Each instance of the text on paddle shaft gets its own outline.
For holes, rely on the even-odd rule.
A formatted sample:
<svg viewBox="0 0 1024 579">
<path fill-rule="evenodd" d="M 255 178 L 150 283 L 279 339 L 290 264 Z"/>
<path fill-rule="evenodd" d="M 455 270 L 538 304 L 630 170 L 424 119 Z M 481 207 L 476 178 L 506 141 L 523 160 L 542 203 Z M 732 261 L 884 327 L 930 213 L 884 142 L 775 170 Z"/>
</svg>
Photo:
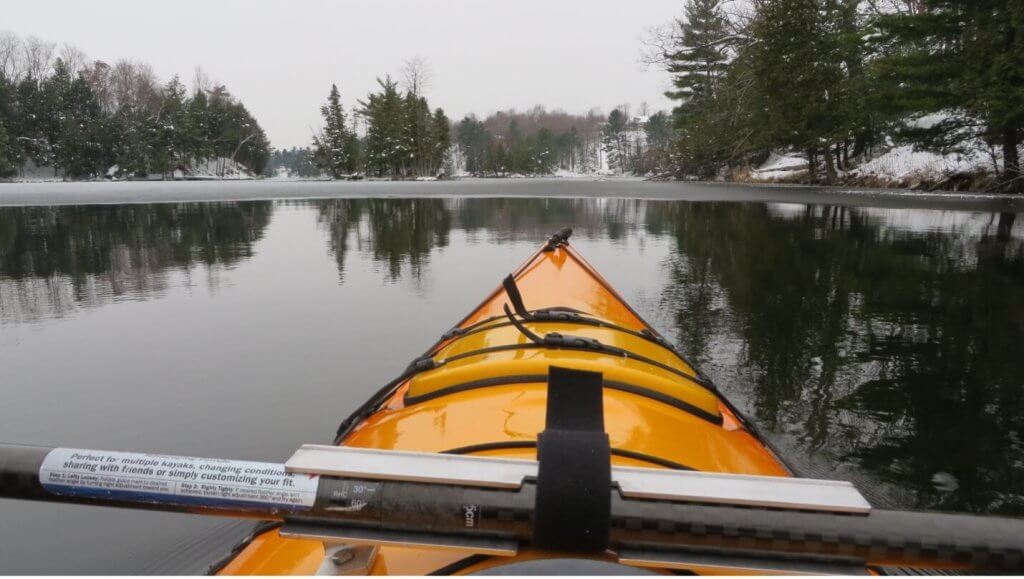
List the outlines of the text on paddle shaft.
<svg viewBox="0 0 1024 579">
<path fill-rule="evenodd" d="M 178 505 L 192 505 L 249 510 L 270 507 L 290 511 L 305 510 L 314 506 L 320 477 L 309 475 L 296 475 L 286 472 L 283 464 L 109 451 L 97 451 L 69 448 L 55 448 L 48 453 L 39 468 L 39 479 L 45 490 L 58 495 L 78 496 L 107 500 L 161 502 Z"/>
<path fill-rule="evenodd" d="M 188 481 L 229 482 L 256 485 L 278 485 L 288 487 L 294 486 L 294 479 L 284 478 L 279 468 L 269 467 L 242 467 L 230 464 L 211 464 L 204 462 L 197 464 L 190 461 L 149 458 L 135 458 L 75 453 L 62 465 L 64 469 L 97 473 L 117 473 L 160 477 Z"/>
</svg>

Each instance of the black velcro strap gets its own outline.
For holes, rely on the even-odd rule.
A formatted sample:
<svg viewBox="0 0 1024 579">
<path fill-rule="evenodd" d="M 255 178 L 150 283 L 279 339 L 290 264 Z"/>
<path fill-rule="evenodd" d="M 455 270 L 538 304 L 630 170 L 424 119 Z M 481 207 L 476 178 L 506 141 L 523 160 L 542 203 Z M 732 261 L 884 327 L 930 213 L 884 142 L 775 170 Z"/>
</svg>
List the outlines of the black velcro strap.
<svg viewBox="0 0 1024 579">
<path fill-rule="evenodd" d="M 503 280 L 502 284 L 509 298 L 516 313 L 521 317 L 525 319 L 532 317 L 526 308 L 521 295 L 515 281 L 514 277 L 510 274 Z"/>
<path fill-rule="evenodd" d="M 602 374 L 552 367 L 549 372 L 546 430 L 538 435 L 538 473 L 533 543 L 538 548 L 568 552 L 591 553 L 603 552 L 608 546 L 610 521 L 611 487 L 610 445 L 608 435 L 604 430 Z"/>
<path fill-rule="evenodd" d="M 604 434 L 605 430 L 603 412 L 603 378 L 601 373 L 570 369 L 554 366 L 549 367 L 545 429 L 550 430 L 572 430 L 597 432 Z"/>
</svg>

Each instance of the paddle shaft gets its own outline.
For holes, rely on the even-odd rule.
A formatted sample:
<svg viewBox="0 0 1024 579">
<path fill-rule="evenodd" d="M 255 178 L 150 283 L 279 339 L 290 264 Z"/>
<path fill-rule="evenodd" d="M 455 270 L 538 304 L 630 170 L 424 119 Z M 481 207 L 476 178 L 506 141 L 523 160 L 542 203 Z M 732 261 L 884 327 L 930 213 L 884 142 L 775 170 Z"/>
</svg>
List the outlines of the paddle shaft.
<svg viewBox="0 0 1024 579">
<path fill-rule="evenodd" d="M 391 531 L 513 539 L 525 543 L 531 540 L 536 485 L 528 481 L 517 489 L 492 489 L 429 483 L 283 475 L 283 465 L 21 446 L 0 444 L 0 498 L 73 503 L 273 520 L 293 520 L 305 523 Z M 920 513 L 873 510 L 866 516 L 630 499 L 613 490 L 611 497 L 611 548 L 657 554 L 680 549 L 747 554 L 824 557 L 837 560 L 912 567 L 960 567 L 992 571 L 1024 569 L 1024 520 L 955 514 Z M 206 473 L 210 483 L 195 480 L 155 489 L 152 482 L 130 488 L 126 480 L 159 479 L 155 474 L 133 479 L 132 472 L 139 467 L 187 478 L 191 472 Z M 101 465 L 119 463 L 120 472 L 98 470 L 90 479 L 66 479 L 65 465 L 89 472 L 83 464 Z M 263 473 L 262 478 L 248 479 L 249 473 Z"/>
</svg>

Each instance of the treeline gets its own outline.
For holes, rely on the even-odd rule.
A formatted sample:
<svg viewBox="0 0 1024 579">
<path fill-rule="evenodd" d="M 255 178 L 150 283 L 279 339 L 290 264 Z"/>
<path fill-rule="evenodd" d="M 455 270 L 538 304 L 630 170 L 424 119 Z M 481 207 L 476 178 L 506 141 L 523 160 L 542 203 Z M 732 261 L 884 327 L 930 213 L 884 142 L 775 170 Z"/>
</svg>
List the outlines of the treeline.
<svg viewBox="0 0 1024 579">
<path fill-rule="evenodd" d="M 525 112 L 501 111 L 480 119 L 470 114 L 453 125 L 440 107 L 432 111 L 418 84 L 406 77 L 404 91 L 389 77 L 378 81 L 378 89 L 346 111 L 338 87 L 333 85 L 321 112 L 325 124 L 315 136 L 312 150 L 275 151 L 269 175 L 276 174 L 281 166 L 290 176 L 312 176 L 310 163 L 322 174 L 338 179 L 368 177 L 388 178 L 449 177 L 459 173 L 490 177 L 551 174 L 559 170 L 577 173 L 610 172 L 648 174 L 670 170 L 672 126 L 667 113 L 631 115 L 628 105 L 620 107 L 607 116 L 596 110 L 578 116 L 537 106 Z"/>
<path fill-rule="evenodd" d="M 13 176 L 30 160 L 38 167 L 52 167 L 66 178 L 82 179 L 106 175 L 113 166 L 117 168 L 110 176 L 142 177 L 188 170 L 198 164 L 213 165 L 212 172 L 222 171 L 230 159 L 258 174 L 264 170 L 269 154 L 269 141 L 253 115 L 222 85 L 212 83 L 200 70 L 190 91 L 175 77 L 162 85 L 147 64 L 122 59 L 112 66 L 100 60 L 89 62 L 81 51 L 65 45 L 59 52 L 54 44 L 7 34 L 0 36 L 0 176 Z M 219 164 L 207 162 L 220 159 Z"/>
<path fill-rule="evenodd" d="M 306 147 L 294 147 L 290 149 L 273 149 L 264 171 L 264 177 L 273 177 L 277 176 L 307 178 L 319 177 L 323 174 L 320 167 L 315 162 L 313 149 Z"/>
<path fill-rule="evenodd" d="M 336 178 L 347 178 L 363 175 L 384 178 L 434 177 L 453 174 L 449 163 L 449 150 L 451 146 L 451 122 L 440 107 L 432 111 L 425 96 L 420 94 L 421 88 L 414 83 L 406 90 L 400 90 L 397 83 L 389 77 L 378 79 L 379 90 L 370 93 L 354 107 L 351 120 L 345 112 L 337 85 L 332 86 L 327 102 L 321 110 L 325 126 L 314 139 L 314 163 L 326 174 Z"/>
<path fill-rule="evenodd" d="M 536 107 L 524 113 L 514 111 L 498 112 L 480 120 L 473 116 L 465 116 L 456 127 L 457 154 L 461 165 L 466 172 L 479 176 L 506 176 L 512 174 L 549 174 L 558 169 L 579 172 L 594 172 L 601 168 L 599 155 L 600 131 L 604 119 L 596 110 L 580 116 L 559 111 L 549 112 L 542 107 Z"/>
<path fill-rule="evenodd" d="M 535 175 L 551 174 L 557 170 L 579 173 L 592 173 L 604 170 L 615 172 L 645 174 L 661 170 L 666 166 L 671 143 L 671 125 L 666 114 L 631 116 L 627 106 L 619 107 L 606 117 L 595 109 L 584 115 L 572 115 L 562 111 L 549 112 L 539 106 L 524 113 L 513 111 L 495 113 L 482 120 L 467 115 L 456 127 L 456 152 L 463 167 L 468 173 L 480 176 Z"/>
<path fill-rule="evenodd" d="M 810 180 L 831 182 L 850 166 L 893 141 L 945 153 L 987 149 L 998 172 L 996 186 L 1007 191 L 1024 191 L 1020 168 L 1021 133 L 1024 126 L 1024 5 L 1013 0 L 758 0 L 737 14 L 735 4 L 720 0 L 687 0 L 684 16 L 655 39 L 655 57 L 672 73 L 678 107 L 674 111 L 675 134 L 671 165 L 677 174 L 707 176 L 763 161 L 772 150 L 798 151 L 807 156 Z"/>
<path fill-rule="evenodd" d="M 627 172 L 640 175 L 664 173 L 671 170 L 672 123 L 669 115 L 664 112 L 659 112 L 649 116 L 630 117 L 628 107 L 620 107 L 611 112 L 602 128 L 602 144 L 607 157 L 609 168 L 623 173 Z"/>
</svg>

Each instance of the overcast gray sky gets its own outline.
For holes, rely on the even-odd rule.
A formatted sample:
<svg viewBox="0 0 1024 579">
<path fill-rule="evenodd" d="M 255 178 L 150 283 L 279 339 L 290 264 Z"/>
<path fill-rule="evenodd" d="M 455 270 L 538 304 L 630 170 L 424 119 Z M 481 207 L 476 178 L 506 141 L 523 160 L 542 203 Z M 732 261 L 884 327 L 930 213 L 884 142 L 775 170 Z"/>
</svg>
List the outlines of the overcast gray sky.
<svg viewBox="0 0 1024 579">
<path fill-rule="evenodd" d="M 656 109 L 670 106 L 662 94 L 668 81 L 662 71 L 645 71 L 639 62 L 641 38 L 647 28 L 668 21 L 681 10 L 681 0 L 365 0 L 361 1 L 293 0 L 289 2 L 194 0 L 155 3 L 133 0 L 2 0 L 0 29 L 78 46 L 92 58 L 111 62 L 123 57 L 149 62 L 164 81 L 176 72 L 188 83 L 197 64 L 244 101 L 267 131 L 275 147 L 305 145 L 319 122 L 318 110 L 333 81 L 339 85 L 347 108 L 375 85 L 374 77 L 391 72 L 396 77 L 403 61 L 416 56 L 428 59 L 433 77 L 426 93 L 432 106 L 442 106 L 453 119 L 471 112 L 481 115 L 514 107 L 524 109 L 536 104 L 580 113 L 597 106 L 607 112 L 619 104 L 647 102 Z"/>
</svg>

